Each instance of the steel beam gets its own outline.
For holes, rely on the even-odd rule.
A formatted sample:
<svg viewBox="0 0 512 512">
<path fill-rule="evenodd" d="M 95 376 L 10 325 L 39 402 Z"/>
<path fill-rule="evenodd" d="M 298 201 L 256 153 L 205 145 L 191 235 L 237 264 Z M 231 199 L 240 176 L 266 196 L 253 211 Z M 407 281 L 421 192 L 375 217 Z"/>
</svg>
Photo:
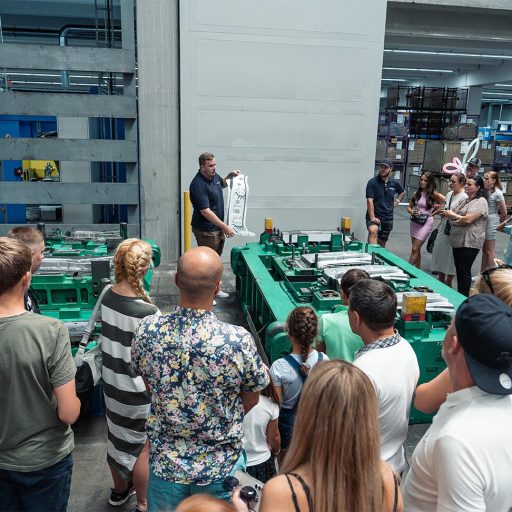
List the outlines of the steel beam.
<svg viewBox="0 0 512 512">
<path fill-rule="evenodd" d="M 0 61 L 2 68 L 21 69 L 37 69 L 94 72 L 99 71 L 117 73 L 134 73 L 135 63 L 134 50 L 84 47 L 69 47 L 34 45 L 15 44 L 0 44 Z"/>
<path fill-rule="evenodd" d="M 115 231 L 119 230 L 119 224 L 62 224 L 50 222 L 45 222 L 47 235 L 56 229 L 60 229 L 64 233 L 68 231 L 84 230 L 85 231 Z M 128 224 L 128 237 L 140 237 L 139 224 Z M 15 227 L 19 227 L 19 224 L 0 224 L 0 236 L 4 236 L 11 229 Z M 31 224 L 29 223 L 25 225 L 36 229 L 37 225 L 35 223 Z"/>
<path fill-rule="evenodd" d="M 126 162 L 137 162 L 137 146 L 135 141 L 86 139 L 59 139 L 5 138 L 0 140 L 0 160 L 47 160 L 89 161 Z"/>
<path fill-rule="evenodd" d="M 33 115 L 79 117 L 97 117 L 128 118 L 132 119 L 137 117 L 136 98 L 122 95 L 107 95 L 56 93 L 14 92 L 2 92 L 0 96 L 0 112 L 5 115 Z"/>
<path fill-rule="evenodd" d="M 0 203 L 11 204 L 36 204 L 51 205 L 84 204 L 118 204 L 137 205 L 139 200 L 138 195 L 138 184 L 118 183 L 101 183 L 97 182 L 89 183 L 36 182 L 3 182 L 0 188 Z"/>
</svg>

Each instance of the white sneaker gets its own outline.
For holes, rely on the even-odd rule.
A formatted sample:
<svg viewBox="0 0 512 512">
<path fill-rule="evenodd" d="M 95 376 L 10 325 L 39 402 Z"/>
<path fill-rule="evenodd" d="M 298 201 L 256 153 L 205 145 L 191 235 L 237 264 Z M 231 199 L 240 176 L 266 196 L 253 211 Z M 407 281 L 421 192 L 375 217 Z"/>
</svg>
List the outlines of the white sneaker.
<svg viewBox="0 0 512 512">
<path fill-rule="evenodd" d="M 216 306 L 217 303 L 216 300 L 213 300 L 213 306 Z"/>
<path fill-rule="evenodd" d="M 229 293 L 226 292 L 222 290 L 219 290 L 219 291 L 216 296 L 216 297 L 220 298 L 225 299 L 229 297 Z"/>
</svg>

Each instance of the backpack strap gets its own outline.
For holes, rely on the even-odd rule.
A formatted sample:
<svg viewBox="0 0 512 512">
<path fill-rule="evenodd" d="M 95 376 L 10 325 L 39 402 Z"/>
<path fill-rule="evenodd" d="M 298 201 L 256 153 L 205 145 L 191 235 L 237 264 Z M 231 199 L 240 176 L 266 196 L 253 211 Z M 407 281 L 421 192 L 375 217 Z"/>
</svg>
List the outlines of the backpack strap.
<svg viewBox="0 0 512 512">
<path fill-rule="evenodd" d="M 303 383 L 305 382 L 306 378 L 306 376 L 302 374 L 301 369 L 302 364 L 298 362 L 291 354 L 287 354 L 284 358 L 288 363 L 295 371 L 300 378 L 301 378 Z"/>
</svg>

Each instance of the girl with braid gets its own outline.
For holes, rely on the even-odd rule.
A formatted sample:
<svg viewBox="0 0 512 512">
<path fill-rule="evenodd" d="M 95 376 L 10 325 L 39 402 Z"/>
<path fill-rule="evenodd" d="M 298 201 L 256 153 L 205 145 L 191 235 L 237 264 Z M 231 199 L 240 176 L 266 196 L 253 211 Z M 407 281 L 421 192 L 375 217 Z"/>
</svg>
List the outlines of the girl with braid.
<svg viewBox="0 0 512 512">
<path fill-rule="evenodd" d="M 312 307 L 297 307 L 290 314 L 287 321 L 287 333 L 292 346 L 291 353 L 275 361 L 271 367 L 271 375 L 274 382 L 276 391 L 281 403 L 280 415 L 278 424 L 281 437 L 281 453 L 285 452 L 290 444 L 295 420 L 296 411 L 304 383 L 310 371 L 318 361 L 329 360 L 326 355 L 313 349 L 312 345 L 316 340 L 318 332 L 318 319 Z M 281 455 L 280 460 L 285 455 Z"/>
<path fill-rule="evenodd" d="M 102 325 L 100 338 L 103 363 L 102 373 L 108 431 L 107 460 L 112 476 L 114 484 L 109 500 L 110 505 L 119 506 L 125 503 L 133 494 L 137 495 L 136 511 L 143 512 L 147 511 L 147 486 L 149 475 L 149 446 L 145 429 L 146 420 L 150 409 L 150 395 L 141 376 L 136 375 L 131 368 L 131 344 L 134 331 L 141 318 L 160 313 L 143 288 L 142 279 L 150 267 L 152 252 L 148 243 L 138 239 L 127 239 L 118 246 L 114 256 L 115 278 L 116 284 L 104 294 L 101 306 Z"/>
</svg>

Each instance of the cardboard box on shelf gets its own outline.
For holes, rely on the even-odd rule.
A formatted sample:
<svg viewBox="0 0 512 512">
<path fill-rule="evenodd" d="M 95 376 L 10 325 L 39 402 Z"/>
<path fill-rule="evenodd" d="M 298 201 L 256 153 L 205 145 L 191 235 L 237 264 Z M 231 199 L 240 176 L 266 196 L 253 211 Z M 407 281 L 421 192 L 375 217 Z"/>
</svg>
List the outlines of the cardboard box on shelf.
<svg viewBox="0 0 512 512">
<path fill-rule="evenodd" d="M 482 161 L 482 165 L 486 165 L 488 166 L 492 165 L 494 160 L 495 142 L 491 141 L 484 140 L 481 141 L 479 150 L 476 156 Z"/>
<path fill-rule="evenodd" d="M 408 162 L 413 163 L 417 163 L 422 164 L 424 160 L 425 150 L 425 140 L 421 139 L 410 139 L 408 143 Z"/>
<path fill-rule="evenodd" d="M 396 144 L 395 142 L 395 144 L 389 145 L 387 149 L 387 158 L 393 161 L 405 161 L 406 151 L 406 150 L 402 145 L 402 149 L 397 149 Z"/>
<path fill-rule="evenodd" d="M 425 146 L 425 155 L 423 165 L 423 169 L 427 170 L 440 172 L 444 163 L 442 160 L 444 156 L 444 142 L 441 141 L 427 140 Z"/>
<path fill-rule="evenodd" d="M 454 158 L 462 159 L 461 148 L 461 143 L 454 141 L 448 141 L 444 143 L 443 165 L 448 162 L 452 162 Z"/>
</svg>

